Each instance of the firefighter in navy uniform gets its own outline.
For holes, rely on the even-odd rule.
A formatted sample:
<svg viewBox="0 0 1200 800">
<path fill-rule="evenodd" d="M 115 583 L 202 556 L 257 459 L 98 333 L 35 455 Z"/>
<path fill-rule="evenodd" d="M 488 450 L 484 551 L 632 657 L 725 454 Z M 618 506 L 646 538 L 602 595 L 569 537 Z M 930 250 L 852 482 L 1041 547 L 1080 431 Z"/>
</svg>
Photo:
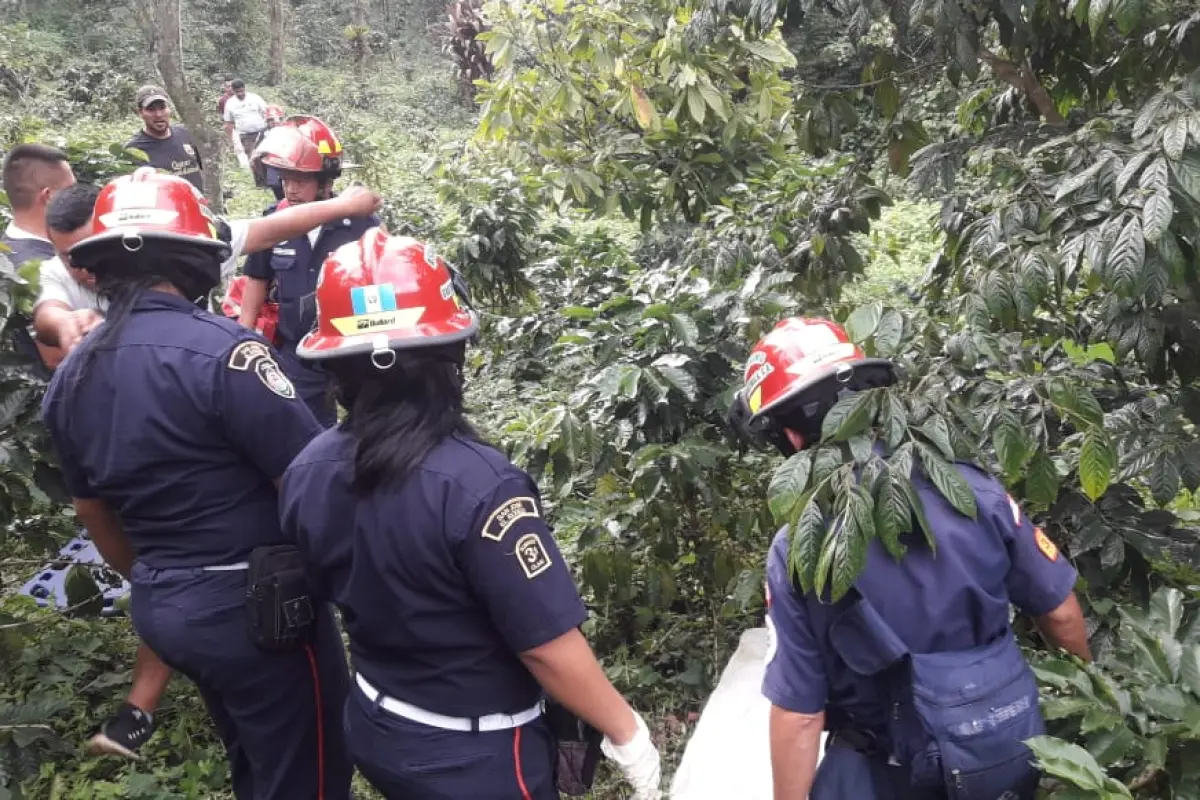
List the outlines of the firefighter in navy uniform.
<svg viewBox="0 0 1200 800">
<path fill-rule="evenodd" d="M 299 356 L 326 364 L 349 416 L 340 425 L 321 434 L 290 466 L 280 487 L 283 528 L 297 540 L 315 594 L 341 607 L 356 672 L 345 716 L 348 747 L 359 770 L 392 800 L 547 800 L 556 797 L 554 714 L 542 707 L 547 694 L 605 735 L 598 748 L 619 766 L 640 800 L 659 798 L 659 757 L 643 721 L 610 684 L 578 627 L 587 617 L 570 572 L 543 518 L 537 489 L 530 477 L 477 437 L 463 413 L 463 367 L 467 340 L 478 330 L 476 315 L 464 306 L 448 267 L 417 241 L 374 230 L 357 243 L 339 249 L 325 264 L 318 290 L 319 327 L 299 344 Z"/>
<path fill-rule="evenodd" d="M 327 377 L 320 368 L 296 357 L 296 344 L 314 327 L 316 310 L 313 298 L 321 265 L 327 256 L 342 245 L 359 239 L 366 230 L 380 223 L 373 216 L 338 220 L 247 259 L 243 272 L 248 278 L 242 298 L 240 323 L 254 329 L 269 292 L 273 291 L 279 305 L 278 346 L 280 364 L 320 423 L 328 428 L 336 421 L 336 412 Z M 334 182 L 341 174 L 342 146 L 334 133 L 319 118 L 293 115 L 271 131 L 259 149 L 264 167 L 280 170 L 286 201 L 292 206 L 332 196 Z M 268 215 L 276 209 L 274 205 L 267 209 Z"/>
<path fill-rule="evenodd" d="M 1023 740 L 1042 731 L 1036 683 L 1009 629 L 1010 602 L 1033 617 L 1047 640 L 1084 658 L 1090 658 L 1082 613 L 1073 591 L 1077 572 L 1043 532 L 1034 527 L 998 481 L 972 465 L 956 464 L 956 468 L 973 489 L 979 515 L 973 520 L 961 515 L 918 473 L 913 479 L 936 543 L 936 557 L 921 532 L 902 537 L 908 553 L 897 562 L 876 539 L 869 545 L 865 567 L 849 593 L 837 602 L 802 591 L 792 580 L 787 527 L 778 533 L 768 555 L 767 590 L 769 645 L 763 692 L 771 702 L 770 738 L 776 800 L 810 797 L 814 800 L 961 800 L 984 798 L 1032 799 L 1038 776 Z M 826 413 L 847 393 L 889 385 L 897 379 L 891 362 L 866 358 L 841 327 L 825 319 L 786 319 L 753 348 L 731 420 L 747 422 L 751 431 L 789 455 L 819 442 Z M 822 729 L 830 731 L 824 759 L 815 770 Z"/>
<path fill-rule="evenodd" d="M 196 682 L 231 762 L 233 791 L 239 800 L 346 800 L 352 773 L 339 719 L 349 685 L 341 640 L 327 605 L 310 603 L 302 614 L 303 597 L 288 595 L 294 641 L 268 641 L 251 633 L 260 554 L 287 544 L 279 524 L 277 484 L 288 464 L 321 428 L 278 364 L 273 351 L 258 335 L 206 310 L 208 295 L 220 281 L 220 266 L 230 251 L 197 191 L 186 180 L 144 169 L 109 183 L 96 200 L 92 234 L 69 250 L 72 263 L 95 274 L 97 290 L 110 302 L 106 320 L 74 349 L 53 376 L 42 407 L 77 514 L 107 563 L 132 583 L 131 617 L 138 635 L 165 663 Z"/>
</svg>

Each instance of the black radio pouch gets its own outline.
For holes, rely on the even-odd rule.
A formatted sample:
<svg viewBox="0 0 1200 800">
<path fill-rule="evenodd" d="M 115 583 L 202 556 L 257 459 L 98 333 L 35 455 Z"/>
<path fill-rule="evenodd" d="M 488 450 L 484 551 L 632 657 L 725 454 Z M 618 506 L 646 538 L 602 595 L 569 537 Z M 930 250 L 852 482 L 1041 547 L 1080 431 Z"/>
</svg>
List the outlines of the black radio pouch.
<svg viewBox="0 0 1200 800">
<path fill-rule="evenodd" d="M 314 605 L 298 548 L 288 545 L 258 547 L 250 553 L 246 595 L 246 608 L 252 640 L 259 648 L 269 651 L 280 651 L 292 649 L 310 641 L 315 629 Z"/>
<path fill-rule="evenodd" d="M 555 780 L 558 791 L 568 796 L 579 797 L 588 795 L 592 788 L 597 767 L 602 757 L 601 746 L 603 735 L 553 699 L 547 697 L 544 718 L 556 742 L 557 756 L 555 770 Z"/>
</svg>

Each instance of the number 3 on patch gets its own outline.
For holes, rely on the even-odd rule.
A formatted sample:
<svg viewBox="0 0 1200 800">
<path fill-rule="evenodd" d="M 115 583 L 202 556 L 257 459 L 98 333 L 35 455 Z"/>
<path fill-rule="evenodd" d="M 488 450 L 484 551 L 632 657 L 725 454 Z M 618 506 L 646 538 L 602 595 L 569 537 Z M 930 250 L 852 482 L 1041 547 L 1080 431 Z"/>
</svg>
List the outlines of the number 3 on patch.
<svg viewBox="0 0 1200 800">
<path fill-rule="evenodd" d="M 1059 552 L 1057 547 L 1053 541 L 1045 534 L 1041 527 L 1037 527 L 1034 533 L 1037 545 L 1042 554 L 1050 561 L 1054 561 L 1058 558 Z"/>
<path fill-rule="evenodd" d="M 534 533 L 529 533 L 519 538 L 516 543 L 516 554 L 523 571 L 530 580 L 544 572 L 551 566 L 550 557 L 538 535 Z"/>
</svg>

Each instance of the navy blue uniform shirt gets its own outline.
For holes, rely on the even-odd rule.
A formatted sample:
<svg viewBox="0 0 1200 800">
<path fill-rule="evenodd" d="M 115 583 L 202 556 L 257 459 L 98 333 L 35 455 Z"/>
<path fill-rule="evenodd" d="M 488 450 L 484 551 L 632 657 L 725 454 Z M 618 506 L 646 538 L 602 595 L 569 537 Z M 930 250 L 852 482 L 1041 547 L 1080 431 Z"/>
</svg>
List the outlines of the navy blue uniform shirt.
<svg viewBox="0 0 1200 800">
<path fill-rule="evenodd" d="M 937 544 L 935 556 L 919 534 L 907 537 L 908 553 L 897 563 L 876 540 L 870 544 L 865 570 L 854 584 L 913 653 L 960 651 L 980 646 L 1009 631 L 1010 602 L 1034 617 L 1053 610 L 1066 600 L 1076 583 L 1076 570 L 1042 533 L 1037 531 L 997 480 L 973 466 L 962 464 L 956 466 L 973 489 L 979 511 L 975 521 L 958 514 L 926 480 L 914 480 Z M 886 721 L 887 706 L 876 683 L 853 674 L 833 651 L 828 632 L 833 606 L 819 604 L 811 594 L 804 598 L 793 585 L 789 568 L 789 534 L 786 528 L 777 535 L 769 552 L 767 569 L 769 648 L 762 693 L 776 706 L 799 713 L 816 713 L 827 709 L 835 716 L 848 715 L 857 726 L 880 730 Z"/>
<path fill-rule="evenodd" d="M 140 561 L 154 568 L 210 566 L 241 562 L 256 546 L 284 542 L 278 519 L 278 496 L 273 481 L 282 475 L 288 463 L 322 429 L 275 362 L 273 351 L 258 335 L 225 318 L 216 316 L 173 294 L 144 291 L 115 342 L 97 351 L 81 371 L 72 368 L 93 349 L 95 334 L 89 335 L 54 375 L 42 404 L 44 417 L 56 446 L 68 490 L 76 498 L 103 498 L 118 515 Z"/>
<path fill-rule="evenodd" d="M 314 245 L 306 234 L 275 246 L 272 250 L 251 254 L 244 263 L 243 272 L 250 277 L 275 282 L 276 296 L 280 305 L 278 332 L 284 347 L 293 346 L 316 325 L 316 308 L 314 295 L 321 268 L 326 258 L 340 246 L 359 240 L 368 229 L 380 225 L 379 219 L 373 215 L 368 217 L 345 218 L 322 226 Z M 273 204 L 264 212 L 264 216 L 275 212 L 277 204 Z"/>
<path fill-rule="evenodd" d="M 533 481 L 492 446 L 451 436 L 435 447 L 401 485 L 382 488 L 364 497 L 352 493 L 354 440 L 338 426 L 318 436 L 286 470 L 280 493 L 284 531 L 296 540 L 306 560 L 315 590 L 341 608 L 356 670 L 383 693 L 436 713 L 463 717 L 516 712 L 530 708 L 541 696 L 540 687 L 516 655 L 549 642 L 581 625 L 587 615 L 572 577 L 541 514 L 539 497 Z"/>
</svg>

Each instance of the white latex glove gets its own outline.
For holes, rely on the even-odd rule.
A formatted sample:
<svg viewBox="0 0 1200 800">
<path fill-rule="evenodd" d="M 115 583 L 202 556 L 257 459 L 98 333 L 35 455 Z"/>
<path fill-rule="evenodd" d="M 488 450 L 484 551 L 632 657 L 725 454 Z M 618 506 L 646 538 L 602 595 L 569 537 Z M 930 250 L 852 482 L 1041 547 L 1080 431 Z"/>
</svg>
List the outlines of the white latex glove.
<svg viewBox="0 0 1200 800">
<path fill-rule="evenodd" d="M 632 739 L 624 745 L 618 746 L 605 737 L 601 744 L 602 753 L 617 766 L 625 779 L 634 789 L 633 800 L 660 800 L 661 794 L 660 756 L 651 739 L 649 731 L 642 717 L 635 712 L 637 731 Z"/>
</svg>

